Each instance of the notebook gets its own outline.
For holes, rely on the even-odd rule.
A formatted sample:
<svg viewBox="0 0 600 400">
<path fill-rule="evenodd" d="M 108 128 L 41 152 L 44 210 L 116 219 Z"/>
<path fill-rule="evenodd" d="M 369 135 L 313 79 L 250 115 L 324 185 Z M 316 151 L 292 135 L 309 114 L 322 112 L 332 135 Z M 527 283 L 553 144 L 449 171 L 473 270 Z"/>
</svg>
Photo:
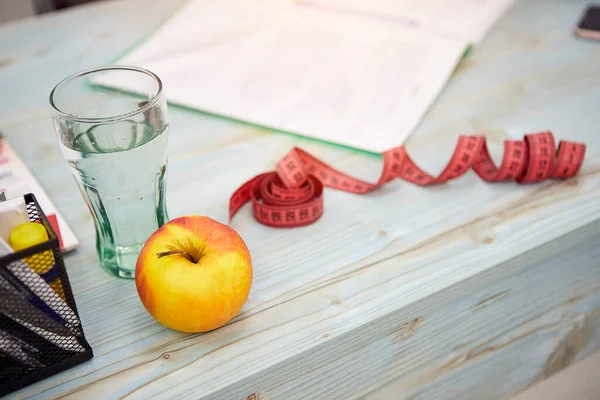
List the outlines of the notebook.
<svg viewBox="0 0 600 400">
<path fill-rule="evenodd" d="M 414 27 L 414 29 L 425 30 L 441 36 L 451 36 L 463 38 L 475 45 L 480 43 L 489 30 L 514 2 L 514 0 L 421 0 L 417 1 L 411 0 L 296 0 L 297 4 L 308 6 L 316 6 L 322 9 L 359 15 Z"/>
<path fill-rule="evenodd" d="M 20 197 L 28 193 L 33 193 L 49 222 L 52 226 L 58 237 L 62 251 L 67 252 L 76 248 L 79 243 L 75 235 L 60 213 L 57 210 L 54 204 L 18 155 L 6 140 L 0 136 L 0 192 L 3 192 L 6 199 L 12 199 Z"/>
<path fill-rule="evenodd" d="M 261 126 L 376 153 L 402 144 L 418 125 L 425 113 L 441 92 L 456 66 L 472 42 L 470 36 L 437 32 L 417 25 L 379 18 L 368 17 L 364 13 L 332 11 L 323 7 L 310 7 L 291 0 L 221 0 L 191 0 L 140 46 L 115 62 L 147 68 L 162 78 L 166 97 L 169 102 Z M 143 93 L 143 88 L 116 76 L 111 80 L 99 80 L 95 83 L 133 92 Z M 463 1 L 464 5 L 473 7 L 482 0 Z"/>
</svg>

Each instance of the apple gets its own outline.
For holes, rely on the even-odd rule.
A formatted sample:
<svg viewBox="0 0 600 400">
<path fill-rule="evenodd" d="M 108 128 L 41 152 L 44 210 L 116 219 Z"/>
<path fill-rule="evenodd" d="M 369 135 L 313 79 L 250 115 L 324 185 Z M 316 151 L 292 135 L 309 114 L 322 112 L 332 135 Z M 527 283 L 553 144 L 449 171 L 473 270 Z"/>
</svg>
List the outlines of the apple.
<svg viewBox="0 0 600 400">
<path fill-rule="evenodd" d="M 184 332 L 203 332 L 216 329 L 224 325 L 238 313 L 247 299 L 251 288 L 253 271 L 251 256 L 246 244 L 235 230 L 206 216 L 185 216 L 171 220 L 158 229 L 148 238 L 139 255 L 136 264 L 135 281 L 138 294 L 146 310 L 160 323 L 169 328 Z"/>
</svg>

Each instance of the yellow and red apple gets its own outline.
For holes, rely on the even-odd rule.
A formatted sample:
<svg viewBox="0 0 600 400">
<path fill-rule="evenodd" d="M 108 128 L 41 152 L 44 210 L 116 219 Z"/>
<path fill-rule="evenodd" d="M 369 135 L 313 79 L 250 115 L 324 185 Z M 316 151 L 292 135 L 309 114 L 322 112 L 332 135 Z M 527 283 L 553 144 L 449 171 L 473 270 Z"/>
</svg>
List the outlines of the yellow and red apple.
<svg viewBox="0 0 600 400">
<path fill-rule="evenodd" d="M 203 332 L 213 330 L 226 324 L 240 311 L 250 292 L 253 271 L 250 253 L 245 243 L 235 230 L 208 217 L 202 216 L 187 216 L 174 219 L 165 224 L 150 236 L 143 247 L 137 259 L 135 278 L 138 294 L 145 308 L 158 322 L 171 329 L 186 332 Z"/>
</svg>

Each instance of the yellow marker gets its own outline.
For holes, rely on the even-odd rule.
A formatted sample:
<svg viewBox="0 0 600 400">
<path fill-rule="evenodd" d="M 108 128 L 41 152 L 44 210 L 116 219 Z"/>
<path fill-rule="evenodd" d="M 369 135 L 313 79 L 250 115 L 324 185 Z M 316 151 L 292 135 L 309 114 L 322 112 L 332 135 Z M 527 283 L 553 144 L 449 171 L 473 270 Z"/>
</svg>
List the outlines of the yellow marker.
<svg viewBox="0 0 600 400">
<path fill-rule="evenodd" d="M 10 232 L 10 243 L 14 251 L 19 251 L 47 241 L 49 238 L 45 227 L 41 223 L 29 222 L 17 226 Z M 29 265 L 32 270 L 41 275 L 50 272 L 55 264 L 54 256 L 51 250 L 47 250 L 40 253 L 37 253 L 29 257 L 23 259 Z M 55 292 L 64 299 L 64 294 L 61 282 L 57 277 L 52 282 L 48 282 Z"/>
</svg>

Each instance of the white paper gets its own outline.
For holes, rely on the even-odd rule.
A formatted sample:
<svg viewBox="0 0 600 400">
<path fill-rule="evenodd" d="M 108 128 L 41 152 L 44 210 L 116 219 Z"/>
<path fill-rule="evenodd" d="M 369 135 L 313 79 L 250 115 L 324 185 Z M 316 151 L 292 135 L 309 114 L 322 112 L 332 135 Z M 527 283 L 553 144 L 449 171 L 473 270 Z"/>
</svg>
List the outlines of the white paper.
<svg viewBox="0 0 600 400">
<path fill-rule="evenodd" d="M 166 96 L 170 102 L 292 133 L 375 152 L 380 152 L 403 143 L 420 121 L 423 115 L 442 89 L 467 47 L 467 42 L 459 38 L 438 36 L 397 24 L 341 13 L 324 12 L 313 7 L 299 6 L 292 1 L 276 0 L 247 1 L 241 0 L 195 0 L 189 2 L 149 39 L 118 63 L 144 67 L 154 72 L 162 79 Z M 103 81 L 99 83 L 135 92 L 142 92 L 131 81 Z"/>
<path fill-rule="evenodd" d="M 325 9 L 363 15 L 367 17 L 373 17 L 411 27 L 415 29 L 424 30 L 443 36 L 452 36 L 462 38 L 472 43 L 480 42 L 499 17 L 500 17 L 515 0 L 421 0 L 417 1 L 413 0 L 295 0 L 299 4 L 310 6 L 319 6 Z"/>
<path fill-rule="evenodd" d="M 9 242 L 10 240 L 10 235 L 13 229 L 22 224 L 29 222 L 28 214 L 24 198 L 22 196 L 10 199 L 0 202 L 0 239 Z"/>
</svg>

